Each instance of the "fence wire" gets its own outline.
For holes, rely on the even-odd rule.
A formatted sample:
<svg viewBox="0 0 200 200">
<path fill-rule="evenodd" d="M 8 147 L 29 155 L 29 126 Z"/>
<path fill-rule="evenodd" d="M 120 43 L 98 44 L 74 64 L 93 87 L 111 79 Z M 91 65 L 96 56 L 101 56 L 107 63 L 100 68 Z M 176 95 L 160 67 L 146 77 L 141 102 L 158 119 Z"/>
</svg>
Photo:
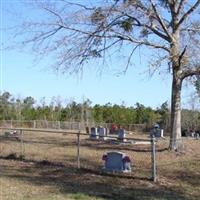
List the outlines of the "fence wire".
<svg viewBox="0 0 200 200">
<path fill-rule="evenodd" d="M 57 121 L 37 120 L 26 121 L 13 120 L 4 120 L 0 121 L 0 127 L 15 128 L 33 128 L 50 129 L 54 129 L 73 130 L 85 130 L 85 127 L 94 127 L 101 126 L 110 129 L 113 124 L 114 123 L 104 123 L 84 122 L 64 121 Z M 130 124 L 128 125 L 124 124 L 120 124 L 125 130 L 134 132 L 135 131 L 145 131 L 149 128 L 147 128 L 147 124 Z"/>
<path fill-rule="evenodd" d="M 90 136 L 85 134 L 80 134 L 80 142 L 79 140 L 80 147 L 78 144 L 78 134 L 66 133 L 55 133 L 31 131 L 18 131 L 17 135 L 14 134 L 10 135 L 6 133 L 11 132 L 9 129 L 3 129 L 0 134 L 0 157 L 7 159 L 18 159 L 35 162 L 39 162 L 45 164 L 59 164 L 76 168 L 78 167 L 99 172 L 101 172 L 104 164 L 102 157 L 105 154 L 112 151 L 125 153 L 130 158 L 132 171 L 127 174 L 134 177 L 145 178 L 151 178 L 152 174 L 152 152 L 151 143 L 146 141 L 141 140 L 137 140 L 133 143 L 134 139 L 134 135 L 130 135 L 130 139 L 124 143 L 119 141 L 115 139 L 115 135 L 111 138 L 107 138 L 107 140 L 98 140 L 90 139 Z"/>
<path fill-rule="evenodd" d="M 153 171 L 152 148 L 152 143 L 148 140 L 150 139 L 147 134 L 139 135 L 141 136 L 140 140 L 136 140 L 136 135 L 132 134 L 127 136 L 127 141 L 123 142 L 117 140 L 115 135 L 108 135 L 112 137 L 107 138 L 107 140 L 91 139 L 89 134 L 84 134 L 77 132 L 64 132 L 60 133 L 55 131 L 48 132 L 48 130 L 42 132 L 35 129 L 33 130 L 35 131 L 18 129 L 16 134 L 9 128 L 0 129 L 0 158 L 5 159 L 21 160 L 33 162 L 38 162 L 45 165 L 60 165 L 73 168 L 74 169 L 81 168 L 98 172 L 102 172 L 105 161 L 101 160 L 103 155 L 109 152 L 121 152 L 126 154 L 130 158 L 132 171 L 126 175 L 139 178 L 152 178 Z M 169 145 L 170 141 L 168 137 L 156 139 L 156 167 L 158 178 L 163 176 L 164 178 L 171 170 L 169 169 L 178 170 L 183 169 L 187 171 L 188 165 L 192 163 L 196 166 L 200 159 L 200 154 L 194 150 L 199 144 L 200 140 L 198 138 L 188 137 L 184 137 L 177 142 L 181 145 L 178 152 L 176 153 L 169 151 Z M 189 160 L 188 154 L 191 154 L 191 159 L 196 158 L 196 160 Z"/>
</svg>

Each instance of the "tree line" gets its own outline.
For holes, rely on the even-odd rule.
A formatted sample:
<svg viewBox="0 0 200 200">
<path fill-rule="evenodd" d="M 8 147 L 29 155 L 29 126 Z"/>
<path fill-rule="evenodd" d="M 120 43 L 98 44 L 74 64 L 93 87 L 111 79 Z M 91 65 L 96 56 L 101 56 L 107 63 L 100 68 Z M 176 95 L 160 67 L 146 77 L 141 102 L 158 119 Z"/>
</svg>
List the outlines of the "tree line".
<svg viewBox="0 0 200 200">
<path fill-rule="evenodd" d="M 3 92 L 0 96 L 0 120 L 36 120 L 59 121 L 85 122 L 108 123 L 113 123 L 122 125 L 135 124 L 145 124 L 150 128 L 154 123 L 158 123 L 165 129 L 169 130 L 170 118 L 169 104 L 165 102 L 159 107 L 155 109 L 143 105 L 137 102 L 134 106 L 127 107 L 123 103 L 120 105 L 108 103 L 104 105 L 100 105 L 98 104 L 92 105 L 92 102 L 88 98 L 81 103 L 77 103 L 76 101 L 72 100 L 66 103 L 62 102 L 61 97 L 52 97 L 51 101 L 47 104 L 44 97 L 38 105 L 37 101 L 34 98 L 30 96 L 23 98 L 16 98 L 8 92 Z M 184 109 L 182 112 L 183 124 L 184 128 L 193 128 L 197 127 L 200 123 L 200 112 Z M 193 123 L 192 124 L 191 119 L 193 119 Z"/>
</svg>

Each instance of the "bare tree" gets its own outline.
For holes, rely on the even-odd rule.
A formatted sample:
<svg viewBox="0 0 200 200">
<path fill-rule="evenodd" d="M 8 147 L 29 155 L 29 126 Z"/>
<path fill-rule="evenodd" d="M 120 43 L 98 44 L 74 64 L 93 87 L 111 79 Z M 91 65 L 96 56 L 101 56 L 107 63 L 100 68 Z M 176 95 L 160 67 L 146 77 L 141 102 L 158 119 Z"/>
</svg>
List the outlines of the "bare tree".
<svg viewBox="0 0 200 200">
<path fill-rule="evenodd" d="M 83 1 L 70 1 L 65 0 L 49 1 L 45 0 L 43 1 L 35 1 L 34 6 L 44 12 L 43 17 L 34 19 L 29 22 L 25 22 L 20 32 L 20 38 L 29 38 L 24 40 L 23 44 L 32 44 L 33 49 L 39 54 L 43 56 L 52 54 L 57 56 L 57 60 L 54 66 L 60 71 L 72 73 L 81 71 L 89 59 L 106 59 L 109 55 L 112 59 L 114 53 L 124 53 L 119 50 L 126 48 L 126 54 L 129 53 L 124 69 L 125 72 L 132 61 L 134 62 L 133 56 L 139 47 L 156 52 L 153 60 L 149 57 L 152 66 L 154 70 L 161 70 L 161 72 L 169 72 L 172 76 L 171 113 L 171 132 L 170 149 L 177 150 L 180 144 L 181 132 L 181 90 L 183 80 L 189 77 L 200 74 L 200 56 L 199 52 L 200 48 L 200 16 L 200 0 L 113 0 L 91 1 L 94 3 L 86 3 Z M 21 37 L 23 34 L 28 37 Z"/>
</svg>

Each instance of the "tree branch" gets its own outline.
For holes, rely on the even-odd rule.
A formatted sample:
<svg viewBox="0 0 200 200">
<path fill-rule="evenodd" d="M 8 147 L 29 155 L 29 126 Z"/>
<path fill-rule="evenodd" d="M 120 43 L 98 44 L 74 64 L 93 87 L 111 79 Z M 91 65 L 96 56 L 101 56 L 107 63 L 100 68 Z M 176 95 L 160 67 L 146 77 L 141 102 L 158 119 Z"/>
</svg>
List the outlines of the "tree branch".
<svg viewBox="0 0 200 200">
<path fill-rule="evenodd" d="M 164 22 L 158 13 L 158 12 L 155 6 L 152 1 L 153 0 L 150 0 L 152 7 L 156 16 L 158 20 L 158 21 L 163 29 L 163 30 L 166 34 L 168 38 L 168 40 L 172 41 L 171 40 L 173 39 L 166 26 Z"/>
<path fill-rule="evenodd" d="M 61 23 L 63 24 L 63 20 L 61 16 L 56 12 L 51 9 L 47 8 L 48 7 L 43 7 L 43 9 L 49 12 L 58 18 Z"/>
<path fill-rule="evenodd" d="M 121 33 L 114 31 L 112 32 L 116 34 L 114 35 L 109 36 L 112 38 L 116 37 L 122 40 L 124 40 L 137 44 L 144 45 L 154 48 L 158 49 L 162 49 L 168 52 L 168 53 L 170 52 L 169 48 L 163 45 L 161 45 L 154 43 L 150 42 L 147 40 L 140 40 L 136 38 L 131 37 L 130 35 L 125 35 Z"/>
<path fill-rule="evenodd" d="M 70 2 L 65 0 L 61 0 L 64 2 L 70 5 L 74 5 L 85 9 L 86 10 L 94 10 L 94 8 L 85 6 L 85 5 L 78 3 Z"/>
<path fill-rule="evenodd" d="M 188 0 L 181 0 L 177 9 L 176 14 L 179 15 L 180 11 L 183 9 L 184 3 L 188 2 L 186 1 Z"/>
<path fill-rule="evenodd" d="M 167 41 L 170 42 L 169 36 L 168 38 L 166 35 L 159 31 L 155 28 L 154 29 L 153 25 L 151 26 L 144 24 L 143 24 L 136 18 L 128 14 L 126 14 L 124 15 L 132 19 L 138 23 L 133 25 L 140 27 L 144 27 L 150 30 L 158 36 Z"/>
<path fill-rule="evenodd" d="M 128 58 L 128 60 L 125 68 L 123 72 L 126 73 L 127 70 L 130 64 L 131 60 L 131 59 L 133 55 L 136 50 L 141 44 L 139 44 L 135 46 L 131 52 Z"/>
<path fill-rule="evenodd" d="M 196 75 L 200 75 L 200 66 L 197 66 L 196 69 L 191 70 L 193 69 L 188 69 L 182 72 L 182 80 L 188 77 Z"/>
<path fill-rule="evenodd" d="M 99 50 L 96 51 L 99 53 L 106 50 L 110 48 L 122 40 L 123 39 L 119 39 L 115 41 L 107 46 L 103 46 L 105 47 Z"/>
<path fill-rule="evenodd" d="M 176 31 L 179 27 L 186 19 L 199 5 L 200 4 L 200 0 L 197 0 L 197 2 L 183 15 L 179 21 L 176 27 Z"/>
<path fill-rule="evenodd" d="M 179 57 L 178 63 L 179 61 L 179 67 L 181 65 L 181 61 L 186 51 L 187 47 L 187 45 L 186 45 L 181 54 Z"/>
<path fill-rule="evenodd" d="M 158 36 L 165 40 L 169 42 L 172 40 L 168 39 L 170 38 L 160 32 L 152 26 L 144 25 L 143 26 L 149 29 Z"/>
<path fill-rule="evenodd" d="M 56 28 L 46 32 L 43 32 L 31 39 L 26 41 L 28 43 L 32 42 L 43 41 L 50 37 L 54 35 L 61 29 L 62 29 L 62 27 L 58 27 Z"/>
</svg>

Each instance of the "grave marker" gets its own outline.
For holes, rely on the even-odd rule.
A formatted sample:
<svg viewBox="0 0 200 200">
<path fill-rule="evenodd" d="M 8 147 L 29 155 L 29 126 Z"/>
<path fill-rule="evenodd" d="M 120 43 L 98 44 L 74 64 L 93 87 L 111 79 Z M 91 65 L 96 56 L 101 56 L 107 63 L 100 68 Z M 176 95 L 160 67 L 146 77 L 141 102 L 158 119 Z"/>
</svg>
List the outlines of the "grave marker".
<svg viewBox="0 0 200 200">
<path fill-rule="evenodd" d="M 110 172 L 131 172 L 131 163 L 130 159 L 125 153 L 119 152 L 108 152 L 107 154 L 103 155 L 102 159 L 105 161 L 104 165 L 103 170 Z"/>
<path fill-rule="evenodd" d="M 98 128 L 99 138 L 99 139 L 103 140 L 107 140 L 107 132 L 106 128 L 100 127 Z"/>
<path fill-rule="evenodd" d="M 150 132 L 150 136 L 152 137 L 153 135 L 155 138 L 159 138 L 162 137 L 163 139 L 164 135 L 163 137 L 164 131 L 162 128 L 161 130 L 158 124 L 155 124 L 153 128 Z"/>
<path fill-rule="evenodd" d="M 126 138 L 126 134 L 124 129 L 118 129 L 118 140 L 124 142 L 126 141 L 125 136 Z"/>
<path fill-rule="evenodd" d="M 99 137 L 98 129 L 96 127 L 92 127 L 91 130 L 90 135 L 90 139 L 98 139 Z"/>
</svg>

